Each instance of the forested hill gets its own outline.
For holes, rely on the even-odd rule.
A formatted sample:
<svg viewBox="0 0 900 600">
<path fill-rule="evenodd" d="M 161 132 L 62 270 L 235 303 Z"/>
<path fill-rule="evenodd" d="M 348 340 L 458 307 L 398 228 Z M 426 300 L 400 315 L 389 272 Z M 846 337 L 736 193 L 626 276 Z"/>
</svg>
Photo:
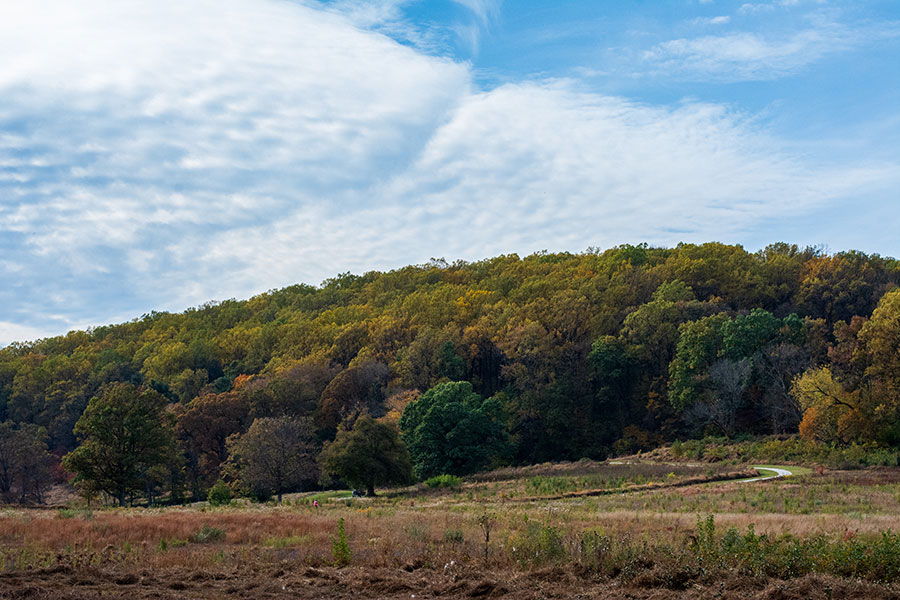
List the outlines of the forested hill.
<svg viewBox="0 0 900 600">
<path fill-rule="evenodd" d="M 651 447 L 664 441 L 715 432 L 727 435 L 793 432 L 834 441 L 900 442 L 900 324 L 900 261 L 854 252 L 832 254 L 780 243 L 753 254 L 740 247 L 711 243 L 667 248 L 628 245 L 597 252 L 502 256 L 474 263 L 434 261 L 389 272 L 338 276 L 317 287 L 299 284 L 241 301 L 214 302 L 179 314 L 152 313 L 134 321 L 0 349 L 0 420 L 13 429 L 32 423 L 45 428 L 49 449 L 59 456 L 79 445 L 74 426 L 90 400 L 111 382 L 124 382 L 163 393 L 178 420 L 175 433 L 188 460 L 219 467 L 226 434 L 243 432 L 256 417 L 291 415 L 311 418 L 320 441 L 330 439 L 341 424 L 364 413 L 396 420 L 408 402 L 443 381 L 468 381 L 479 396 L 498 400 L 513 449 L 504 461 L 527 462 L 593 457 Z M 190 456 L 211 451 L 192 444 L 205 407 L 216 407 L 218 456 Z"/>
</svg>

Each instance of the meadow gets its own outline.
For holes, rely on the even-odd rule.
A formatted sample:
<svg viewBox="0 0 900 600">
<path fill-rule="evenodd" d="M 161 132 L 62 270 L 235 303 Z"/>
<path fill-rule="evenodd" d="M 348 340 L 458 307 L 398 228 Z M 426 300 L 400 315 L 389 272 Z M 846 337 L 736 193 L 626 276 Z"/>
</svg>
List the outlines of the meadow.
<svg viewBox="0 0 900 600">
<path fill-rule="evenodd" d="M 240 499 L 220 508 L 201 503 L 183 507 L 11 509 L 0 512 L 0 598 L 48 597 L 53 598 L 125 597 L 132 598 L 478 597 L 743 598 L 749 597 L 808 598 L 896 598 L 900 574 L 900 469 L 833 470 L 793 468 L 795 476 L 767 481 L 741 482 L 756 471 L 745 464 L 633 460 L 621 463 L 584 461 L 499 470 L 465 479 L 449 478 L 398 490 L 382 490 L 377 498 L 356 498 L 343 491 L 288 495 L 282 504 L 254 504 Z"/>
</svg>

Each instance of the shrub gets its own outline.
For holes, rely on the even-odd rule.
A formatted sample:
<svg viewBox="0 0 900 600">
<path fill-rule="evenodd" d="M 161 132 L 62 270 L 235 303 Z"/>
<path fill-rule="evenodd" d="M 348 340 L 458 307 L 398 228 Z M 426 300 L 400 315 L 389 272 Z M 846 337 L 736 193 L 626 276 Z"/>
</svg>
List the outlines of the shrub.
<svg viewBox="0 0 900 600">
<path fill-rule="evenodd" d="M 208 501 L 211 506 L 218 506 L 230 504 L 232 498 L 230 488 L 221 479 L 213 485 L 208 494 Z"/>
<path fill-rule="evenodd" d="M 570 478 L 560 477 L 548 477 L 537 475 L 526 480 L 526 489 L 530 494 L 537 495 L 555 495 L 573 491 L 579 488 L 578 482 Z"/>
<path fill-rule="evenodd" d="M 79 517 L 86 521 L 93 520 L 93 512 L 89 509 L 80 510 L 67 508 L 60 508 L 57 513 L 59 518 L 68 519 Z"/>
<path fill-rule="evenodd" d="M 351 558 L 351 552 L 345 530 L 344 518 L 340 518 L 338 522 L 338 529 L 337 536 L 332 538 L 332 556 L 335 564 L 342 567 L 349 565 Z"/>
<path fill-rule="evenodd" d="M 867 464 L 871 466 L 886 466 L 893 467 L 898 466 L 898 453 L 884 448 L 878 448 L 870 451 L 866 459 Z"/>
<path fill-rule="evenodd" d="M 459 489 L 462 484 L 462 480 L 460 477 L 448 474 L 434 476 L 429 478 L 424 482 L 426 486 L 433 488 L 444 488 Z"/>
<path fill-rule="evenodd" d="M 226 533 L 224 529 L 217 528 L 204 524 L 203 528 L 192 537 L 192 541 L 196 543 L 213 543 L 225 541 Z"/>
<path fill-rule="evenodd" d="M 550 563 L 554 564 L 565 560 L 567 555 L 561 531 L 555 526 L 545 525 L 535 522 L 527 522 L 524 530 L 517 535 L 513 541 L 514 555 L 521 565 L 541 565 Z"/>
<path fill-rule="evenodd" d="M 172 538 L 172 539 L 161 538 L 158 547 L 159 552 L 164 552 L 170 548 L 177 548 L 182 547 L 187 545 L 188 541 L 183 539 Z"/>
<path fill-rule="evenodd" d="M 460 543 L 464 541 L 464 536 L 462 531 L 458 529 L 447 529 L 444 533 L 444 542 L 451 543 Z"/>
<path fill-rule="evenodd" d="M 411 523 L 404 528 L 406 532 L 410 538 L 419 541 L 425 541 L 428 537 L 428 530 L 425 526 L 415 523 Z"/>
</svg>

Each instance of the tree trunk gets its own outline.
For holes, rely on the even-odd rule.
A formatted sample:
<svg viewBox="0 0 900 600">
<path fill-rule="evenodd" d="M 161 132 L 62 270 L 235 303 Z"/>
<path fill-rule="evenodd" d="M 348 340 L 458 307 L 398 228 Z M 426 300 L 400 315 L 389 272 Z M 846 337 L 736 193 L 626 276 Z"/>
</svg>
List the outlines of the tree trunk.
<svg viewBox="0 0 900 600">
<path fill-rule="evenodd" d="M 196 471 L 192 471 L 192 488 L 193 494 L 195 501 L 201 501 L 202 499 L 201 495 L 200 480 L 199 474 Z"/>
<path fill-rule="evenodd" d="M 374 484 L 373 482 L 367 484 L 367 490 L 366 495 L 369 497 L 373 497 L 377 494 L 375 494 Z"/>
</svg>

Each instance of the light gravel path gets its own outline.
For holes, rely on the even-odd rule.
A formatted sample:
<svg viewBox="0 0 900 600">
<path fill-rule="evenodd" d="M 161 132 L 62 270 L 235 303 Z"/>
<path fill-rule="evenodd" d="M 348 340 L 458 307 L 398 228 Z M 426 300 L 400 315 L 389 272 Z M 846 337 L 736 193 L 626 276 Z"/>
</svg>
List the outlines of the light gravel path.
<svg viewBox="0 0 900 600">
<path fill-rule="evenodd" d="M 753 466 L 752 468 L 762 472 L 766 471 L 775 473 L 775 475 L 768 475 L 747 479 L 740 480 L 739 483 L 745 483 L 775 479 L 785 477 L 789 477 L 793 475 L 792 471 L 778 467 L 765 466 L 761 467 L 757 466 Z"/>
</svg>

